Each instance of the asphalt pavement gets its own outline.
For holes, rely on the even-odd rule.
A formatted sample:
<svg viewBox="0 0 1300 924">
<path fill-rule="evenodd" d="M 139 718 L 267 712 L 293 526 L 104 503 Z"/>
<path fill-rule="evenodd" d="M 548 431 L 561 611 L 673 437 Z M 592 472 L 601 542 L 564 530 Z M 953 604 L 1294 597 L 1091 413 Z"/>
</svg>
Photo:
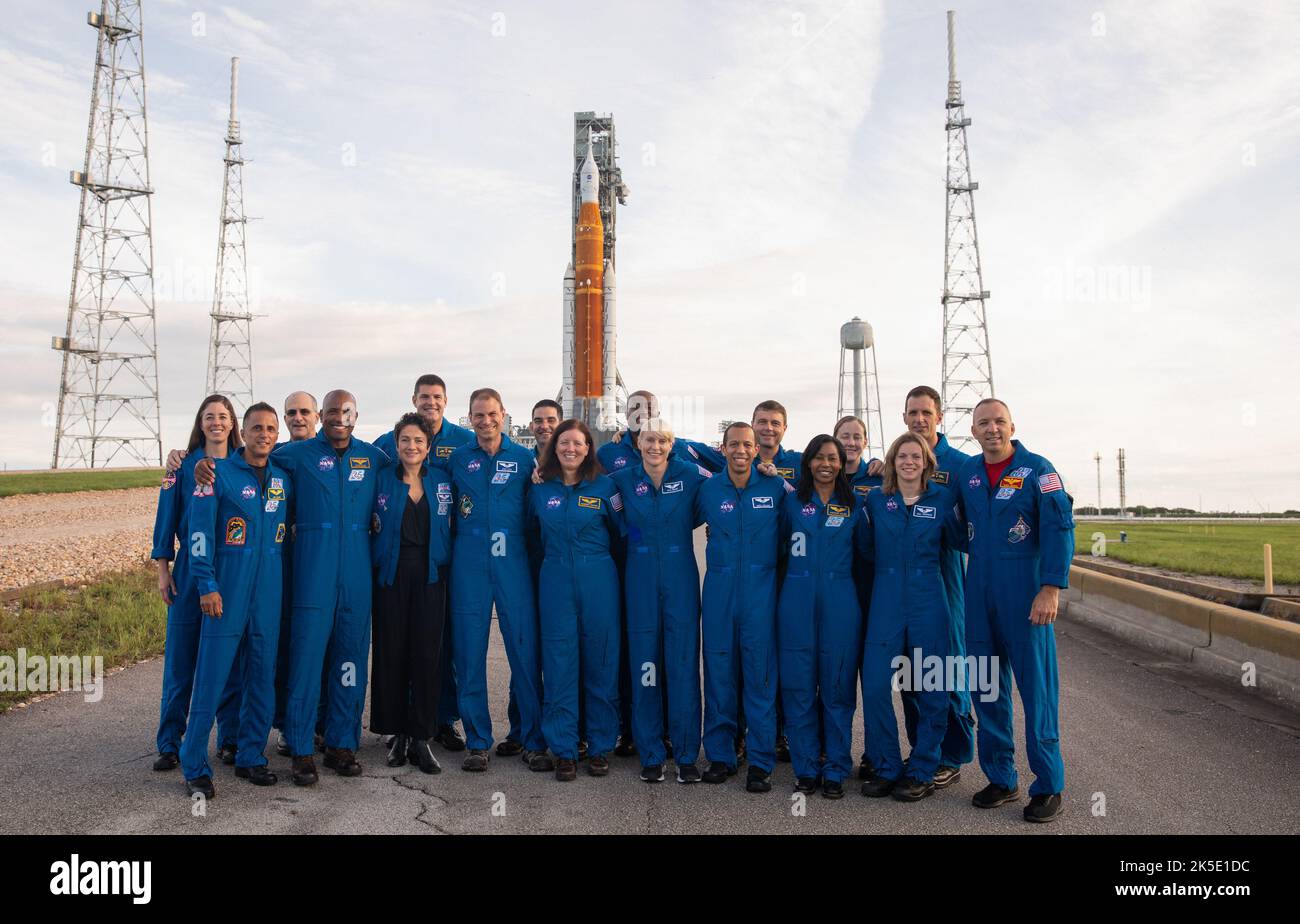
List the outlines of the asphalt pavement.
<svg viewBox="0 0 1300 924">
<path fill-rule="evenodd" d="M 1033 836 L 1067 833 L 1300 833 L 1300 717 L 1221 682 L 1211 681 L 1068 619 L 1058 625 L 1062 688 L 1062 739 L 1067 778 L 1065 814 L 1052 825 L 1029 825 L 1021 819 L 1022 802 L 993 810 L 972 808 L 970 798 L 985 782 L 976 764 L 966 767 L 956 785 L 917 804 L 861 797 L 853 786 L 841 801 L 793 796 L 790 765 L 778 764 L 772 792 L 760 795 L 743 790 L 743 771 L 724 785 L 678 785 L 671 776 L 661 784 L 642 783 L 636 758 L 613 758 L 610 776 L 559 783 L 549 774 L 531 773 L 519 759 L 494 758 L 486 774 L 460 771 L 460 755 L 439 752 L 444 772 L 427 776 L 414 767 L 387 768 L 380 738 L 366 730 L 359 755 L 365 774 L 348 780 L 323 769 L 316 787 L 297 788 L 289 781 L 288 760 L 271 753 L 271 766 L 282 775 L 275 787 L 259 788 L 235 778 L 232 768 L 215 764 L 217 796 L 196 816 L 179 773 L 151 771 L 162 666 L 160 658 L 108 675 L 102 701 L 88 704 L 79 693 L 61 693 L 0 717 L 0 833 L 611 833 L 998 833 Z M 507 662 L 495 629 L 490 664 L 492 706 L 498 734 L 505 732 Z M 1017 749 L 1023 789 L 1030 780 L 1021 738 Z"/>
</svg>

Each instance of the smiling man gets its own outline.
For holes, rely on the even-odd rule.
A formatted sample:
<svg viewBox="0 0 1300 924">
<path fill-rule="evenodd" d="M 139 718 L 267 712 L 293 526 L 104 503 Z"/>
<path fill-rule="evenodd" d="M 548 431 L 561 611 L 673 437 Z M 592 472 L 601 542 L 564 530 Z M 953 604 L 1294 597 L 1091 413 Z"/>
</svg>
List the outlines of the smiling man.
<svg viewBox="0 0 1300 924">
<path fill-rule="evenodd" d="M 747 720 L 746 749 L 750 765 L 745 788 L 752 792 L 770 792 L 776 745 L 777 662 L 775 628 L 781 501 L 794 488 L 777 476 L 760 474 L 752 465 L 758 451 L 753 426 L 741 421 L 731 423 L 723 433 L 722 449 L 728 462 L 726 472 L 703 483 L 696 497 L 697 518 L 708 524 L 702 615 L 704 692 L 703 741 L 709 766 L 701 778 L 708 783 L 721 783 L 738 770 L 736 744 L 740 728 L 740 700 L 744 700 L 743 714 Z"/>
<path fill-rule="evenodd" d="M 562 409 L 559 403 L 551 399 L 542 399 L 533 408 L 529 428 L 536 440 L 536 446 L 534 452 L 536 458 L 540 458 L 561 420 Z"/>
<path fill-rule="evenodd" d="M 274 460 L 289 472 L 297 493 L 296 534 L 293 545 L 292 625 L 285 730 L 293 758 L 293 781 L 300 786 L 316 783 L 313 740 L 323 669 L 328 651 L 328 693 L 324 730 L 325 766 L 344 776 L 357 776 L 363 771 L 354 754 L 359 744 L 368 664 L 372 578 L 370 566 L 369 533 L 379 468 L 389 460 L 383 452 L 352 435 L 358 419 L 356 396 L 346 390 L 333 390 L 325 396 L 322 412 L 323 428 L 316 438 L 279 445 Z"/>
<path fill-rule="evenodd" d="M 303 391 L 295 391 L 286 397 L 284 403 L 284 420 L 291 441 L 299 441 L 312 438 L 316 435 L 319 422 L 319 413 L 316 399 L 310 393 Z"/>
<path fill-rule="evenodd" d="M 492 731 L 487 688 L 487 658 L 490 627 L 494 608 L 511 669 L 510 688 L 518 710 L 518 727 L 507 737 L 518 742 L 525 762 L 537 773 L 555 769 L 541 731 L 541 667 L 535 597 L 525 526 L 527 497 L 535 462 L 533 454 L 501 433 L 506 413 L 498 391 L 482 387 L 471 394 L 470 413 L 476 443 L 457 449 L 449 459 L 457 511 L 451 570 L 453 652 L 460 691 L 460 702 L 469 750 L 462 768 L 473 773 L 487 770 Z"/>
<path fill-rule="evenodd" d="M 264 751 L 274 709 L 274 679 L 282 585 L 281 564 L 292 493 L 287 474 L 269 460 L 278 435 L 278 421 L 273 406 L 258 402 L 245 411 L 241 433 L 245 446 L 218 464 L 218 478 L 212 491 L 196 494 L 191 503 L 188 530 L 194 576 L 203 616 L 189 726 L 179 753 L 189 795 L 215 796 L 207 750 L 215 709 L 238 657 L 243 672 L 236 775 L 256 785 L 274 785 L 277 776 L 268 770 Z"/>
<path fill-rule="evenodd" d="M 992 808 L 1020 798 L 1015 762 L 1011 688 L 1012 672 L 1023 703 L 1028 762 L 1035 777 L 1024 813 L 1025 821 L 1048 822 L 1060 815 L 1064 773 L 1059 741 L 1058 702 L 1058 671 L 1054 631 L 1060 588 L 1067 587 L 1074 542 L 1072 503 L 1053 465 L 1012 438 L 1016 431 L 1008 405 L 997 398 L 980 400 L 972 414 L 972 433 L 984 452 L 964 465 L 958 477 L 962 512 L 966 520 L 969 554 L 965 594 L 967 651 L 971 655 L 998 663 L 1000 694 L 990 702 L 975 696 L 979 766 L 991 782 L 971 799 L 975 807 Z"/>
</svg>

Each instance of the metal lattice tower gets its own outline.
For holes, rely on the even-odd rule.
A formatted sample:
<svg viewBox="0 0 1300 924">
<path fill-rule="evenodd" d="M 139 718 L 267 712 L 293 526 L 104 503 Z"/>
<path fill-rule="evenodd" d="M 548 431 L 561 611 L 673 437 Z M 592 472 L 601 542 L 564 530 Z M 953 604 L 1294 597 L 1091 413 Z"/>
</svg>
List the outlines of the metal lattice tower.
<svg viewBox="0 0 1300 924">
<path fill-rule="evenodd" d="M 253 404 L 253 364 L 251 334 L 252 316 L 248 292 L 246 249 L 247 218 L 244 211 L 242 169 L 244 164 L 237 109 L 238 75 L 238 58 L 231 58 L 230 112 L 226 139 L 225 164 L 208 363 L 207 393 L 227 395 L 239 412 Z"/>
<path fill-rule="evenodd" d="M 856 316 L 840 327 L 841 351 L 836 420 L 851 414 L 863 420 L 867 429 L 867 443 L 864 458 L 884 458 L 883 429 L 874 337 L 871 325 Z M 852 360 L 846 369 L 846 357 Z"/>
<path fill-rule="evenodd" d="M 973 194 L 979 184 L 971 181 L 966 130 L 972 121 L 965 117 L 960 83 L 956 76 L 953 11 L 948 11 L 948 93 L 946 102 L 947 120 L 946 230 L 944 255 L 942 397 L 945 432 L 951 444 L 962 450 L 975 443 L 969 434 L 971 412 L 980 399 L 994 395 L 985 302 L 991 295 L 983 286 Z"/>
<path fill-rule="evenodd" d="M 111 464 L 161 465 L 160 418 L 155 320 L 151 208 L 141 6 L 140 0 L 103 0 L 100 13 L 88 13 L 87 23 L 97 30 L 98 38 L 83 170 L 71 172 L 71 182 L 82 189 L 65 336 L 52 338 L 52 346 L 63 354 L 52 468 L 107 466 Z"/>
</svg>

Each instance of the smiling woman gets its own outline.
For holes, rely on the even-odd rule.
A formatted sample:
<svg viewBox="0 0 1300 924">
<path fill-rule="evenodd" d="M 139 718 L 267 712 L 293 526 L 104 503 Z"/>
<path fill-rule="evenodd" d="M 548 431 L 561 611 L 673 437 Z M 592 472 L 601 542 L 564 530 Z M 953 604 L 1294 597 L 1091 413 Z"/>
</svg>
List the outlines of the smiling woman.
<svg viewBox="0 0 1300 924">
<path fill-rule="evenodd" d="M 393 428 L 397 462 L 378 471 L 378 490 L 372 515 L 372 555 L 376 578 L 373 625 L 373 670 L 370 727 L 377 734 L 390 736 L 387 765 L 397 767 L 412 761 L 426 774 L 442 770 L 429 744 L 436 735 L 443 677 L 443 646 L 447 597 L 446 569 L 450 551 L 451 479 L 448 471 L 428 460 L 433 437 L 432 424 L 418 413 L 406 413 Z"/>
</svg>

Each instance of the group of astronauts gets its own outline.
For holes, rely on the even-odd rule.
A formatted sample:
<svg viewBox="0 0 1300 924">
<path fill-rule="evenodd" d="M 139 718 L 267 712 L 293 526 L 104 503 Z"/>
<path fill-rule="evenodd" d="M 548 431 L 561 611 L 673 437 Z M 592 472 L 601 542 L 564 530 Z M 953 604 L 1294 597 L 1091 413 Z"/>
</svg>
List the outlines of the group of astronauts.
<svg viewBox="0 0 1300 924">
<path fill-rule="evenodd" d="M 678 783 L 725 783 L 747 761 L 746 790 L 769 792 L 776 762 L 792 762 L 796 791 L 838 799 L 855 773 L 864 796 L 919 801 L 955 783 L 976 752 L 988 783 L 971 801 L 984 809 L 1020 799 L 1014 755 L 1012 674 L 1023 704 L 1031 784 L 1024 819 L 1049 822 L 1061 813 L 1064 770 L 1059 747 L 1057 662 L 1053 624 L 1073 553 L 1072 503 L 1054 466 L 1019 443 L 1007 403 L 986 398 L 973 410 L 971 432 L 983 453 L 970 457 L 947 443 L 938 392 L 920 385 L 906 395 L 903 431 L 880 460 L 866 458 L 867 426 L 850 416 L 797 452 L 783 447 L 787 410 L 771 399 L 727 427 L 717 448 L 675 436 L 651 392 L 630 395 L 627 428 L 597 449 L 588 427 L 545 399 L 531 411 L 536 450 L 508 439 L 502 396 L 489 387 L 470 394 L 468 430 L 445 419 L 447 384 L 428 373 L 415 381 L 413 410 L 372 444 L 353 436 L 358 400 L 348 391 L 291 394 L 284 403 L 285 442 L 275 407 L 254 403 L 239 421 L 225 396 L 210 395 L 199 408 L 187 450 L 172 452 L 160 492 L 152 555 L 169 613 L 155 771 L 181 767 L 189 795 L 215 796 L 208 750 L 214 721 L 220 760 L 254 785 L 276 783 L 264 752 L 273 727 L 297 785 L 317 783 L 315 752 L 340 776 L 355 776 L 373 639 L 370 729 L 386 738 L 387 764 L 441 772 L 433 746 L 466 753 L 463 770 L 486 772 L 494 742 L 487 685 L 489 629 L 495 613 L 509 664 L 509 732 L 494 748 L 562 781 L 609 774 L 611 755 L 640 757 L 642 781 L 660 782 L 671 759 Z M 858 691 L 862 696 L 865 750 L 855 768 L 851 752 Z M 692 533 L 708 528 L 702 592 Z M 902 758 L 894 692 L 901 691 L 908 758 Z"/>
</svg>

